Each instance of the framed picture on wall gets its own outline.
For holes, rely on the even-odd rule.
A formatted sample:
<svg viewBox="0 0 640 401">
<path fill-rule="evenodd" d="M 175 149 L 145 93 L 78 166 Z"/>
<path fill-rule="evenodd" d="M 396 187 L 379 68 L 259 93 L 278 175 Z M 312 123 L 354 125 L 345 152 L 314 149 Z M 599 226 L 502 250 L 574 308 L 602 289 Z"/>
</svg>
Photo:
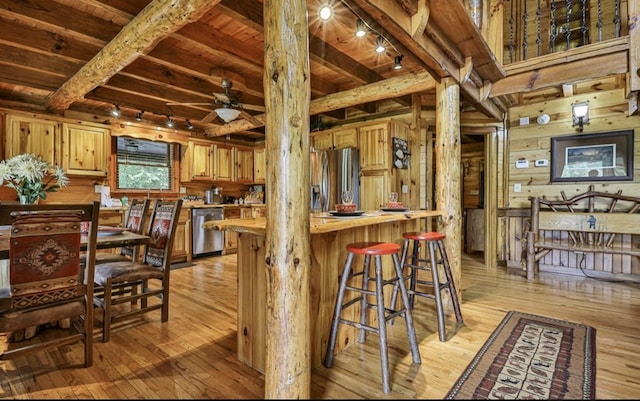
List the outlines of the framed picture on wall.
<svg viewBox="0 0 640 401">
<path fill-rule="evenodd" d="M 551 182 L 600 181 L 618 181 L 633 180 L 633 134 L 634 130 L 626 130 L 613 132 L 557 137 L 551 139 Z"/>
</svg>

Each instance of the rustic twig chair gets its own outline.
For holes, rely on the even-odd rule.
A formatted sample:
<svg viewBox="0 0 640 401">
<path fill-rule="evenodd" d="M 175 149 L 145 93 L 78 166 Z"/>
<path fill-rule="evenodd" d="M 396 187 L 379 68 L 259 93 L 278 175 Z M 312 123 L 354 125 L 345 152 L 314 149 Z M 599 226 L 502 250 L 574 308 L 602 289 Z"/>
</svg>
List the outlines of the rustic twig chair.
<svg viewBox="0 0 640 401">
<path fill-rule="evenodd" d="M 151 239 L 150 243 L 144 246 L 141 261 L 125 261 L 96 264 L 95 284 L 103 290 L 94 297 L 94 304 L 102 310 L 103 324 L 103 342 L 109 342 L 112 324 L 119 321 L 126 320 L 138 315 L 159 309 L 161 310 L 161 322 L 167 322 L 169 312 L 169 284 L 171 256 L 177 221 L 182 204 L 182 200 L 167 201 L 157 200 L 154 206 L 147 234 Z M 129 285 L 140 286 L 139 290 L 126 293 L 116 290 Z M 152 288 L 149 284 L 152 280 L 156 283 Z M 130 304 L 129 309 L 124 304 Z"/>
<path fill-rule="evenodd" d="M 84 367 L 91 367 L 93 359 L 93 280 L 99 210 L 99 201 L 90 204 L 41 205 L 29 206 L 14 204 L 0 204 L 0 225 L 11 225 L 9 244 L 9 265 L 10 303 L 7 309 L 0 309 L 0 332 L 11 332 L 24 330 L 57 321 L 69 319 L 72 323 L 68 329 L 61 329 L 59 333 L 48 333 L 45 339 L 34 338 L 27 341 L 10 342 L 0 356 L 0 360 L 12 359 L 30 353 L 78 342 L 84 343 Z M 81 225 L 83 221 L 90 222 L 86 248 L 89 263 L 80 263 L 81 243 Z"/>
</svg>

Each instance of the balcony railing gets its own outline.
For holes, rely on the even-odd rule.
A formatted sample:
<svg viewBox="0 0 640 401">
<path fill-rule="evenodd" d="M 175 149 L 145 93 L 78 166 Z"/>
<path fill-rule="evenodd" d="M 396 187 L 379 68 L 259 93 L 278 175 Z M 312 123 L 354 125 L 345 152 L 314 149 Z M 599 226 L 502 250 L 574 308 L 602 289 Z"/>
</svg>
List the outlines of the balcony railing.
<svg viewBox="0 0 640 401">
<path fill-rule="evenodd" d="M 628 35 L 628 13 L 627 2 L 635 0 L 505 0 L 504 19 L 504 46 L 503 61 L 504 65 L 540 56 L 555 53 Z"/>
</svg>

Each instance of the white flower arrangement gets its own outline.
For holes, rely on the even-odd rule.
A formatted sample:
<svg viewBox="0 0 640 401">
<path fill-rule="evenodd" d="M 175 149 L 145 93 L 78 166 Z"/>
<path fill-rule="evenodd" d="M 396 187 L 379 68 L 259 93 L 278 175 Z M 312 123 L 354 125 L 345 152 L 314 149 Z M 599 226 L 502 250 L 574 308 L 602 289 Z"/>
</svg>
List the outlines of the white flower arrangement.
<svg viewBox="0 0 640 401">
<path fill-rule="evenodd" d="M 24 204 L 32 204 L 46 198 L 48 192 L 54 192 L 63 187 L 67 186 L 69 181 L 65 171 L 59 167 L 51 164 L 40 157 L 33 154 L 20 154 L 9 159 L 0 161 L 0 184 L 15 189 L 19 197 L 20 202 Z"/>
</svg>

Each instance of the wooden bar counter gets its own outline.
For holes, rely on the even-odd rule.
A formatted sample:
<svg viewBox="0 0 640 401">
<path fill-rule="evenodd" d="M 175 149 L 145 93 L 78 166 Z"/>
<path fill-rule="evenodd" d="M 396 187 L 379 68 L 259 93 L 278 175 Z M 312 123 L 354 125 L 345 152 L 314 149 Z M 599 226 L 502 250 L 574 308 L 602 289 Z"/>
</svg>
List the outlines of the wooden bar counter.
<svg viewBox="0 0 640 401">
<path fill-rule="evenodd" d="M 312 269 L 310 278 L 311 286 L 310 290 L 311 358 L 312 366 L 317 366 L 322 363 L 326 349 L 340 276 L 346 257 L 346 245 L 351 242 L 368 241 L 382 241 L 402 244 L 402 232 L 420 230 L 422 218 L 441 216 L 441 211 L 414 210 L 405 212 L 369 212 L 362 216 L 336 218 L 326 213 L 312 214 L 310 222 Z M 264 373 L 265 361 L 265 301 L 266 297 L 265 276 L 265 245 L 266 217 L 243 219 L 228 219 L 203 223 L 205 228 L 238 232 L 237 266 L 238 270 L 238 359 Z M 357 341 L 356 329 L 342 324 L 337 337 L 336 353 L 340 351 L 353 342 Z M 387 273 L 391 271 L 391 258 L 383 258 L 383 268 Z M 389 287 L 384 293 L 386 301 L 390 300 L 391 289 Z M 353 268 L 362 269 L 362 263 L 358 258 Z M 357 313 L 357 308 L 351 308 L 353 313 Z"/>
</svg>

